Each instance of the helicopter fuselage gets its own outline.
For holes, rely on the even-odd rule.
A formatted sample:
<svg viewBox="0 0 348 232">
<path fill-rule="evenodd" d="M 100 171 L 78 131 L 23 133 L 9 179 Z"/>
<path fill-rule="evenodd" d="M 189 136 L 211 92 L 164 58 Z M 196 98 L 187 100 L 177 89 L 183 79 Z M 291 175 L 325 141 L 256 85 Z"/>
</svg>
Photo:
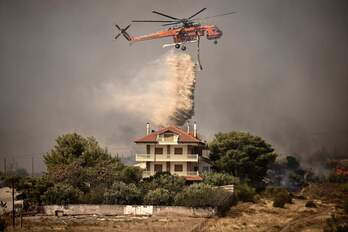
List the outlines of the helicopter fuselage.
<svg viewBox="0 0 348 232">
<path fill-rule="evenodd" d="M 206 35 L 207 40 L 214 40 L 218 39 L 222 36 L 222 32 L 217 26 L 213 25 L 196 25 L 179 27 L 169 28 L 166 30 L 153 33 L 147 35 L 137 36 L 130 36 L 130 42 L 133 43 L 142 41 L 162 38 L 169 37 L 173 37 L 174 43 L 183 43 L 197 40 L 199 35 L 200 36 L 204 36 Z"/>
</svg>

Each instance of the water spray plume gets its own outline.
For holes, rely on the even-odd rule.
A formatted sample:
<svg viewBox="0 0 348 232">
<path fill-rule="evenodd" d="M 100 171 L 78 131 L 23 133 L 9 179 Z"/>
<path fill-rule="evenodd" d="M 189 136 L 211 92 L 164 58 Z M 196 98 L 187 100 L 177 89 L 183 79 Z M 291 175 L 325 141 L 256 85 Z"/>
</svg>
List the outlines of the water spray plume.
<svg viewBox="0 0 348 232">
<path fill-rule="evenodd" d="M 129 113 L 139 117 L 143 120 L 150 121 L 155 125 L 160 126 L 165 126 L 171 124 L 181 126 L 194 115 L 194 94 L 196 79 L 196 67 L 190 55 L 183 53 L 177 53 L 170 51 L 159 59 L 146 65 L 131 81 L 121 88 L 116 88 L 114 83 L 107 84 L 107 91 L 111 96 L 112 102 L 108 101 L 111 106 L 125 110 Z"/>
</svg>

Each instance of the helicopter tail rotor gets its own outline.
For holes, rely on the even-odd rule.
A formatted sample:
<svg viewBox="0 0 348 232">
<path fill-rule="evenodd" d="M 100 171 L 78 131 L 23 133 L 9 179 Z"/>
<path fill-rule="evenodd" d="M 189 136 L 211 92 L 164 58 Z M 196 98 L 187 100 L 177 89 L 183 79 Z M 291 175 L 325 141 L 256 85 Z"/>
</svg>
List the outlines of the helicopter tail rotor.
<svg viewBox="0 0 348 232">
<path fill-rule="evenodd" d="M 132 37 L 126 32 L 128 28 L 132 25 L 130 24 L 126 27 L 122 29 L 119 25 L 116 24 L 115 27 L 120 31 L 119 34 L 118 34 L 115 36 L 115 40 L 119 38 L 121 35 L 122 34 L 125 38 L 126 39 L 129 41 L 133 40 L 132 39 Z"/>
</svg>

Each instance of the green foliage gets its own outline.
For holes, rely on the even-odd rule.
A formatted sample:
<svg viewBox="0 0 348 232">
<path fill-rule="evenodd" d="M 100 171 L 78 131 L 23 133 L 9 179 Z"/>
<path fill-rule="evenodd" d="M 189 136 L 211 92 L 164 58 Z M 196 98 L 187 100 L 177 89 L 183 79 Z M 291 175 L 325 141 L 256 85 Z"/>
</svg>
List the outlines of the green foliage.
<svg viewBox="0 0 348 232">
<path fill-rule="evenodd" d="M 266 189 L 266 195 L 273 197 L 273 206 L 276 207 L 283 208 L 286 203 L 291 204 L 292 202 L 292 197 L 289 193 L 285 188 L 275 187 L 271 188 Z"/>
<path fill-rule="evenodd" d="M 283 208 L 286 203 L 292 204 L 292 197 L 291 195 L 286 188 L 282 187 L 278 187 L 270 186 L 272 187 L 267 187 L 264 193 L 265 196 L 273 199 L 273 206 L 276 207 Z"/>
<path fill-rule="evenodd" d="M 108 204 L 140 204 L 142 200 L 142 194 L 135 184 L 131 183 L 132 184 L 127 184 L 123 182 L 115 182 L 110 189 L 107 190 L 104 195 L 105 202 Z"/>
<path fill-rule="evenodd" d="M 239 182 L 239 178 L 238 178 L 226 173 L 222 173 L 215 172 L 211 173 L 203 173 L 202 178 L 203 176 L 203 183 L 213 186 L 221 186 L 225 185 L 238 184 Z"/>
<path fill-rule="evenodd" d="M 131 166 L 127 166 L 123 168 L 120 174 L 120 180 L 126 183 L 138 183 L 142 178 L 142 172 L 140 168 Z"/>
<path fill-rule="evenodd" d="M 6 227 L 6 221 L 1 215 L 0 217 L 0 231 L 2 231 L 0 232 L 5 231 Z"/>
<path fill-rule="evenodd" d="M 44 160 L 49 170 L 52 168 L 63 165 L 68 165 L 78 161 L 79 165 L 83 167 L 92 167 L 101 161 L 111 160 L 116 163 L 119 161 L 115 158 L 111 157 L 110 153 L 105 149 L 100 147 L 97 141 L 92 137 L 85 138 L 77 133 L 73 133 L 71 134 L 67 134 L 60 136 L 56 139 L 56 144 L 53 149 L 44 156 Z"/>
<path fill-rule="evenodd" d="M 300 168 L 300 164 L 296 157 L 292 156 L 286 156 L 287 163 L 286 164 L 288 169 L 292 170 L 296 170 Z"/>
<path fill-rule="evenodd" d="M 166 189 L 162 188 L 158 188 L 154 190 L 150 190 L 145 196 L 144 199 L 144 203 L 150 205 L 170 205 L 172 202 L 172 198 L 170 192 Z"/>
<path fill-rule="evenodd" d="M 22 178 L 16 186 L 17 191 L 21 192 L 21 196 L 20 194 L 21 199 L 25 200 L 25 203 L 30 205 L 35 204 L 41 205 L 43 200 L 44 195 L 48 188 L 53 187 L 53 183 L 51 183 L 48 179 L 47 175 L 43 175 L 45 176 L 37 177 L 30 177 Z"/>
<path fill-rule="evenodd" d="M 218 133 L 209 145 L 211 153 L 210 158 L 213 162 L 214 168 L 220 171 L 229 173 L 242 179 L 243 180 L 250 180 L 253 184 L 261 183 L 261 180 L 265 177 L 268 168 L 275 160 L 277 155 L 274 152 L 273 148 L 261 138 L 244 132 L 230 132 L 228 133 Z"/>
<path fill-rule="evenodd" d="M 183 189 L 185 185 L 185 179 L 181 177 L 175 176 L 167 172 L 163 172 L 161 173 L 157 173 L 153 176 L 145 179 L 144 180 L 142 184 L 143 190 L 145 192 L 159 188 L 163 188 L 167 190 L 172 194 L 175 195 L 175 194 Z"/>
<path fill-rule="evenodd" d="M 348 176 L 343 175 L 339 174 L 338 174 L 335 172 L 331 172 L 328 176 L 327 178 L 328 182 L 333 183 L 347 183 L 348 181 Z"/>
<path fill-rule="evenodd" d="M 348 214 L 348 198 L 347 196 L 344 200 L 343 204 L 343 208 L 345 213 Z"/>
<path fill-rule="evenodd" d="M 105 200 L 104 196 L 106 188 L 104 185 L 101 185 L 94 188 L 89 192 L 82 194 L 79 199 L 79 203 L 88 204 L 103 204 Z"/>
<path fill-rule="evenodd" d="M 51 187 L 45 192 L 44 196 L 46 203 L 51 204 L 67 204 L 73 202 L 78 202 L 79 199 L 82 194 L 82 193 L 79 189 L 75 188 L 71 185 L 62 183 L 58 183 Z"/>
<path fill-rule="evenodd" d="M 235 190 L 235 194 L 238 200 L 245 202 L 254 202 L 255 200 L 256 192 L 255 188 L 251 187 L 251 186 L 244 182 L 236 186 Z"/>
<path fill-rule="evenodd" d="M 326 220 L 326 224 L 323 231 L 326 232 L 347 232 L 348 230 L 348 224 L 345 220 L 345 219 L 338 218 L 335 214 L 332 214 L 331 217 Z"/>
<path fill-rule="evenodd" d="M 178 193 L 175 197 L 175 205 L 177 205 L 189 207 L 217 207 L 218 205 L 223 204 L 224 199 L 227 199 L 227 195 L 229 195 L 230 194 L 221 189 L 217 188 L 213 188 L 212 186 L 202 183 L 197 183 L 199 184 L 193 184 L 187 187 L 182 191 Z"/>
<path fill-rule="evenodd" d="M 286 203 L 286 200 L 280 196 L 279 196 L 275 198 L 273 202 L 273 207 L 281 208 L 285 208 L 284 207 Z"/>
</svg>

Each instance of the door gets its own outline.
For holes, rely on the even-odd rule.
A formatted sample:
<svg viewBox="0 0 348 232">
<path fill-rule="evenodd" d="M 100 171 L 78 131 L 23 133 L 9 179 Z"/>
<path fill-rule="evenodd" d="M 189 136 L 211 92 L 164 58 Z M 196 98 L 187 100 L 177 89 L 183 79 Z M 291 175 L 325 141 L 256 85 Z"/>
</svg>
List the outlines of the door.
<svg viewBox="0 0 348 232">
<path fill-rule="evenodd" d="M 162 164 L 155 164 L 154 167 L 155 172 L 157 173 L 158 172 L 162 172 Z"/>
</svg>

